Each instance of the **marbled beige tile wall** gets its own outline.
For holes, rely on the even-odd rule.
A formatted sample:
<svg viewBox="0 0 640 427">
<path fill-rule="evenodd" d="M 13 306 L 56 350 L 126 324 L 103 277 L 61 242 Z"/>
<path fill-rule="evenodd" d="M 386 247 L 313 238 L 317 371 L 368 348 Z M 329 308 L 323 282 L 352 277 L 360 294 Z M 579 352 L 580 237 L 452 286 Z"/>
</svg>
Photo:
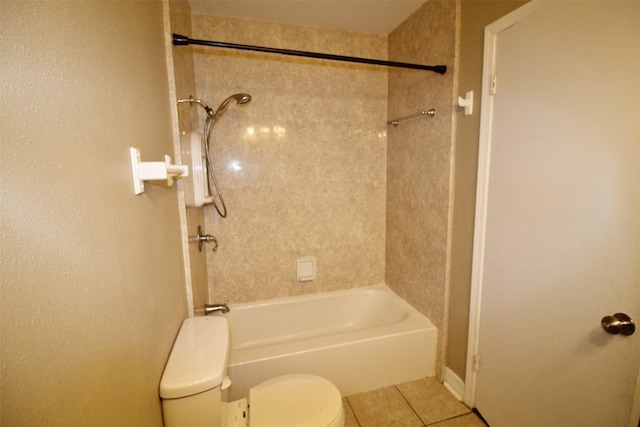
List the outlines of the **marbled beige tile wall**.
<svg viewBox="0 0 640 427">
<path fill-rule="evenodd" d="M 254 98 L 249 105 L 230 107 L 214 128 L 211 141 L 215 169 L 228 211 L 228 217 L 222 220 L 210 206 L 205 209 L 205 231 L 218 237 L 219 245 L 217 252 L 207 251 L 210 300 L 240 302 L 379 284 L 384 282 L 385 260 L 386 135 L 387 68 L 201 47 L 197 47 L 195 53 L 196 95 L 215 108 L 230 94 L 247 92 Z M 193 38 L 384 59 L 387 51 L 387 36 L 366 34 L 192 14 Z M 296 282 L 295 259 L 313 255 L 317 261 L 317 278 L 309 282 Z"/>
<path fill-rule="evenodd" d="M 386 282 L 393 290 L 433 321 L 439 329 L 438 360 L 437 373 L 442 368 L 446 343 L 447 309 L 447 277 L 451 164 L 453 154 L 452 137 L 452 125 L 456 23 L 456 2 L 452 0 L 428 2 L 388 36 L 389 60 L 449 66 L 446 75 L 422 72 L 389 71 L 388 118 L 401 117 L 431 108 L 436 108 L 436 116 L 432 118 L 422 117 L 402 122 L 388 132 L 386 229 Z"/>
<path fill-rule="evenodd" d="M 195 308 L 202 307 L 208 300 L 208 282 L 205 252 L 198 252 L 197 244 L 187 244 L 183 250 L 188 252 L 186 256 L 187 280 L 191 282 L 187 284 L 187 293 L 190 305 Z M 196 93 L 193 47 L 189 46 L 179 46 L 171 48 L 171 55 L 173 68 L 175 93 L 172 97 L 172 102 Z M 169 0 L 170 29 L 172 33 L 187 34 L 192 34 L 191 10 L 187 2 L 180 0 Z M 174 132 L 174 144 L 180 145 L 180 136 L 184 133 L 197 128 L 197 108 L 191 108 L 186 104 L 175 105 L 178 119 L 178 132 Z M 204 223 L 204 209 L 186 206 L 183 221 L 186 221 L 187 234 L 192 237 L 197 234 L 198 225 Z M 185 201 L 182 185 L 178 184 L 183 206 Z M 186 160 L 182 160 L 183 165 Z"/>
<path fill-rule="evenodd" d="M 381 68 L 202 47 L 194 47 L 196 95 L 214 108 L 229 95 L 239 92 L 251 93 L 253 102 L 243 107 L 231 106 L 215 127 L 212 136 L 213 161 L 230 215 L 222 220 L 211 207 L 205 208 L 204 227 L 220 241 L 218 252 L 207 251 L 208 299 L 240 302 L 386 283 L 432 320 L 440 328 L 439 367 L 444 358 L 447 317 L 447 276 L 452 152 L 453 66 L 455 58 L 456 1 L 428 2 L 388 37 L 366 34 L 192 14 L 194 38 L 359 56 L 450 66 L 447 75 Z M 294 259 L 305 256 L 316 256 L 319 276 L 312 282 L 298 283 L 295 278 Z M 435 119 L 419 118 L 387 129 L 386 118 L 400 117 L 429 107 L 438 110 Z M 194 283 L 194 294 L 202 294 L 202 286 Z"/>
</svg>

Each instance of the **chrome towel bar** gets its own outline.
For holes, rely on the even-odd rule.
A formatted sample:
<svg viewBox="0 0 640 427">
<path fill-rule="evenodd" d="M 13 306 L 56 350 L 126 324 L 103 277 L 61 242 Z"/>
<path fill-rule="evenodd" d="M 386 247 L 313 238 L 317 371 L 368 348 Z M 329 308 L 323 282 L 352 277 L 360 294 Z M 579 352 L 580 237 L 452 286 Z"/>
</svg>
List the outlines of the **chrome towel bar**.
<svg viewBox="0 0 640 427">
<path fill-rule="evenodd" d="M 425 115 L 430 117 L 434 117 L 436 113 L 435 109 L 431 108 L 433 109 L 425 110 L 421 110 L 420 112 L 410 115 L 406 116 L 396 119 L 388 121 L 387 124 L 391 124 L 392 125 L 397 126 L 399 122 L 405 120 L 417 117 L 423 116 Z"/>
</svg>

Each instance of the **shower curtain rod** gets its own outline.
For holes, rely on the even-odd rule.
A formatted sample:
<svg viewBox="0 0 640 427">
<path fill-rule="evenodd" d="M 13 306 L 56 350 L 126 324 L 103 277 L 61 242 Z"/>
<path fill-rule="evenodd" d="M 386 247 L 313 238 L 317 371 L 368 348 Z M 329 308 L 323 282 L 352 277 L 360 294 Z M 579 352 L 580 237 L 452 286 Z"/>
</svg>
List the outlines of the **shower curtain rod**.
<svg viewBox="0 0 640 427">
<path fill-rule="evenodd" d="M 431 71 L 441 74 L 445 74 L 447 69 L 446 65 L 429 66 L 425 65 L 406 63 L 372 59 L 337 55 L 295 50 L 281 49 L 248 45 L 194 39 L 173 33 L 173 45 L 201 45 L 205 46 L 236 49 L 279 54 L 293 56 L 332 60 L 394 67 Z"/>
</svg>

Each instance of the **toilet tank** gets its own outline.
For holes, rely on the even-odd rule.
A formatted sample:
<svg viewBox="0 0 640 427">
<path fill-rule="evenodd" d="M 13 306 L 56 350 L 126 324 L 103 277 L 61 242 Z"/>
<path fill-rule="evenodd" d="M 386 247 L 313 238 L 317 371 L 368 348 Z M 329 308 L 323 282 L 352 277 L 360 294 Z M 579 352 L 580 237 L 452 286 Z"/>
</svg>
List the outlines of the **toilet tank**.
<svg viewBox="0 0 640 427">
<path fill-rule="evenodd" d="M 203 425 L 216 426 L 220 425 L 221 399 L 220 387 L 226 374 L 229 355 L 229 328 L 226 318 L 217 316 L 189 318 L 184 320 L 172 349 L 160 383 L 160 396 L 162 400 L 163 414 L 166 427 L 177 425 L 195 426 L 194 416 Z"/>
</svg>

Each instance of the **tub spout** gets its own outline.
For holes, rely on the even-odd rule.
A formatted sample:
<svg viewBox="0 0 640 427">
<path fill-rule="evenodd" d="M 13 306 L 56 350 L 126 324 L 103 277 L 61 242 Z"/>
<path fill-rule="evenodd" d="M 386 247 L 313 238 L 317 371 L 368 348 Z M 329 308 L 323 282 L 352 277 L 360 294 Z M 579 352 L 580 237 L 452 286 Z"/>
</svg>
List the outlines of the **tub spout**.
<svg viewBox="0 0 640 427">
<path fill-rule="evenodd" d="M 204 309 L 204 315 L 208 315 L 215 312 L 229 313 L 230 309 L 227 304 L 229 303 L 225 301 L 225 303 L 219 304 L 205 304 Z"/>
</svg>

